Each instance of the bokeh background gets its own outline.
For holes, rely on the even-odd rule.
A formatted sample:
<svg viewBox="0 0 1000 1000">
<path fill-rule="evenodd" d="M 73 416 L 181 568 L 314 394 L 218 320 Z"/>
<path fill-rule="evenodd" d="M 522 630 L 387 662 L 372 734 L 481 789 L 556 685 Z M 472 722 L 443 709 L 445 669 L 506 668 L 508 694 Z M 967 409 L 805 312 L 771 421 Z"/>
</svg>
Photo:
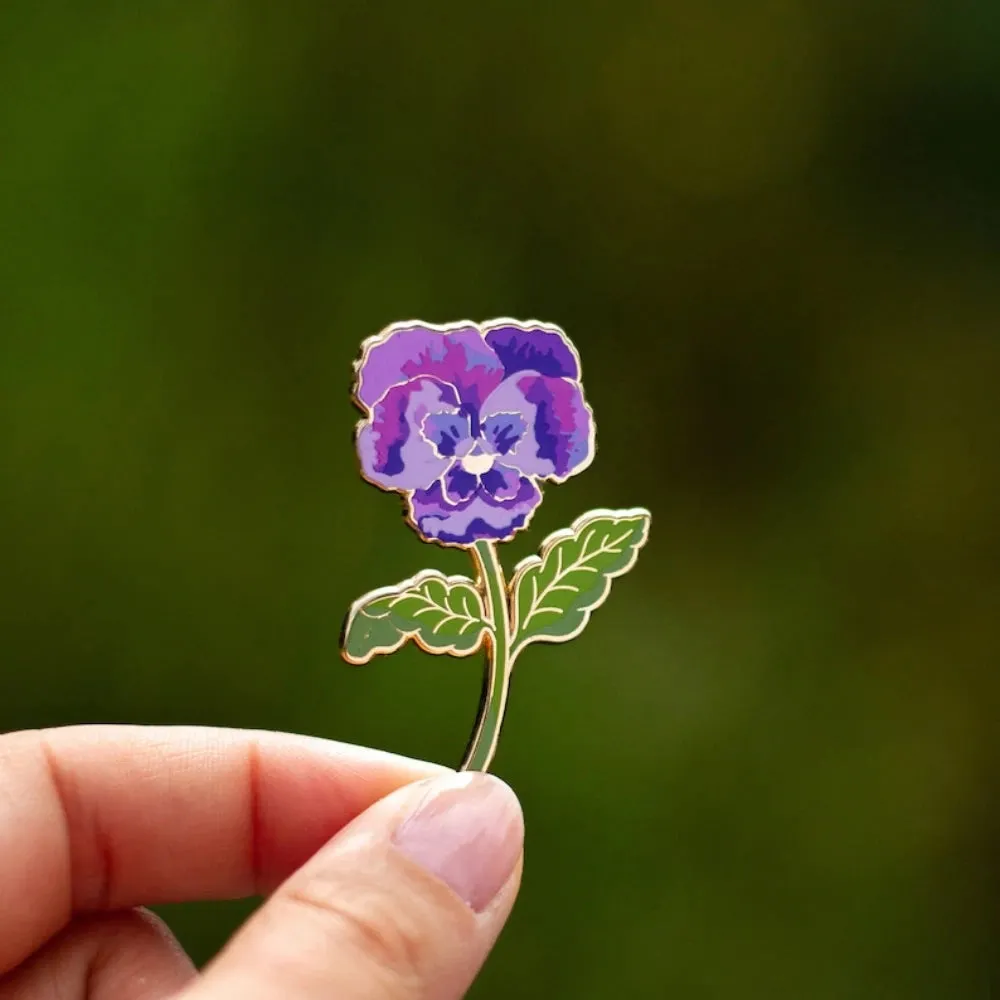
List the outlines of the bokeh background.
<svg viewBox="0 0 1000 1000">
<path fill-rule="evenodd" d="M 197 3 L 6 0 L 0 17 L 0 729 L 99 721 L 264 727 L 322 735 L 454 763 L 464 747 L 479 695 L 479 663 L 405 652 L 353 669 L 338 660 L 340 620 L 355 596 L 429 566 L 464 572 L 462 553 L 424 545 L 402 524 L 399 503 L 356 477 L 347 389 L 358 342 L 396 319 L 536 317 L 562 324 L 579 345 L 599 426 L 599 458 L 586 474 L 549 491 L 531 530 L 506 547 L 510 565 L 590 505 L 651 507 L 651 544 L 577 643 L 535 648 L 520 664 L 497 771 L 521 793 L 530 826 L 526 880 L 519 908 L 472 996 L 912 1000 L 986 998 L 998 964 L 997 651 L 997 377 L 1000 372 L 1000 7 L 991 0 L 822 3 L 818 0 L 414 3 L 206 0 Z M 253 902 L 166 908 L 176 932 L 200 961 L 209 958 Z"/>
</svg>

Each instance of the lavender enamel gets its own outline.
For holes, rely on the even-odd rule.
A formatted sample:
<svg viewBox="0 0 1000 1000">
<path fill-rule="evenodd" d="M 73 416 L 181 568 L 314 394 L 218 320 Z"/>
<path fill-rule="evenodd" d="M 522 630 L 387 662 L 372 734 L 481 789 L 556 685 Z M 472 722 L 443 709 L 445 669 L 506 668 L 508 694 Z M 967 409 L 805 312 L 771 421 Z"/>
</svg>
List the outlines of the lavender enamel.
<svg viewBox="0 0 1000 1000">
<path fill-rule="evenodd" d="M 529 476 L 564 478 L 588 462 L 592 456 L 592 417 L 583 397 L 582 388 L 576 381 L 524 372 L 506 380 L 493 392 L 484 405 L 484 426 L 493 426 L 494 413 L 519 412 L 525 421 L 525 429 L 514 447 L 504 458 L 507 462 Z"/>
<path fill-rule="evenodd" d="M 505 455 L 518 445 L 528 426 L 527 422 L 521 414 L 516 412 L 494 414 L 481 420 L 483 437 L 494 454 Z"/>
<path fill-rule="evenodd" d="M 390 389 L 374 408 L 370 422 L 364 424 L 358 434 L 357 446 L 363 472 L 367 478 L 384 488 L 405 490 L 419 488 L 443 474 L 451 460 L 439 454 L 431 443 L 420 434 L 418 430 L 432 414 L 453 410 L 458 401 L 455 390 L 432 379 L 421 378 Z"/>
<path fill-rule="evenodd" d="M 434 447 L 439 455 L 447 457 L 461 456 L 470 450 L 473 444 L 469 417 L 465 413 L 449 411 L 441 413 L 429 413 L 421 425 L 423 435 Z"/>
<path fill-rule="evenodd" d="M 457 506 L 470 499 L 479 487 L 479 481 L 480 477 L 464 470 L 460 462 L 454 462 L 446 472 L 442 480 L 443 498 L 448 504 Z"/>
<path fill-rule="evenodd" d="M 497 502 L 480 488 L 469 500 L 457 506 L 449 504 L 443 499 L 440 482 L 435 482 L 431 488 L 414 492 L 410 499 L 411 518 L 421 533 L 427 537 L 450 544 L 469 545 L 480 539 L 503 541 L 509 540 L 518 528 L 523 527 L 541 500 L 539 489 L 528 479 L 521 477 L 517 494 L 510 502 Z"/>
<path fill-rule="evenodd" d="M 503 366 L 494 351 L 488 347 L 481 332 L 474 326 L 463 327 L 442 333 L 422 326 L 414 326 L 399 330 L 368 350 L 360 375 L 356 396 L 361 403 L 371 408 L 391 386 L 422 376 L 431 376 L 456 388 L 462 403 L 478 410 L 488 393 L 499 384 L 504 375 Z"/>
<path fill-rule="evenodd" d="M 504 320 L 480 328 L 464 323 L 438 329 L 419 323 L 396 326 L 366 343 L 354 396 L 369 414 L 356 435 L 364 475 L 379 486 L 408 494 L 413 525 L 425 539 L 468 546 L 480 539 L 505 540 L 526 524 L 542 497 L 535 479 L 562 480 L 584 467 L 592 457 L 594 436 L 591 413 L 584 400 L 575 349 L 558 329 Z"/>
<path fill-rule="evenodd" d="M 479 477 L 482 489 L 493 498 L 500 501 L 514 500 L 520 492 L 521 476 L 517 469 L 496 463 Z"/>
<path fill-rule="evenodd" d="M 485 341 L 496 353 L 504 367 L 506 378 L 521 371 L 531 370 L 547 376 L 579 379 L 579 365 L 573 349 L 561 333 L 538 327 L 523 328 L 512 324 L 487 329 Z"/>
</svg>

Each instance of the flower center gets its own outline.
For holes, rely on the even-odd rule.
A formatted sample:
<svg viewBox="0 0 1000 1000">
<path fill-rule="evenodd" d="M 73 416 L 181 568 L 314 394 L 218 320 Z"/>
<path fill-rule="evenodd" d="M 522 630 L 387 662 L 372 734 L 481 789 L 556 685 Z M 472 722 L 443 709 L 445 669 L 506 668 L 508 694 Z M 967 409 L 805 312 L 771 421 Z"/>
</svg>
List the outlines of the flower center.
<svg viewBox="0 0 1000 1000">
<path fill-rule="evenodd" d="M 461 466 L 464 471 L 473 475 L 479 476 L 490 470 L 494 463 L 494 456 L 479 452 L 468 454 L 461 459 Z"/>
</svg>

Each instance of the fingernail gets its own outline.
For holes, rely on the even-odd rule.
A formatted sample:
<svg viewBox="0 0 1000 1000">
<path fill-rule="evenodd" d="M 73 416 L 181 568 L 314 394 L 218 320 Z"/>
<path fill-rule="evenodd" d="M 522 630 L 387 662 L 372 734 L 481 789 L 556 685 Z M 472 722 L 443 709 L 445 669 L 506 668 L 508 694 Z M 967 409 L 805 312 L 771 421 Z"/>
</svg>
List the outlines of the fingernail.
<svg viewBox="0 0 1000 1000">
<path fill-rule="evenodd" d="M 427 791 L 414 810 L 396 830 L 394 843 L 402 853 L 445 882 L 476 912 L 484 910 L 511 876 L 521 852 L 524 832 L 522 812 L 516 796 L 506 784 L 490 775 L 463 773 L 430 780 Z"/>
</svg>

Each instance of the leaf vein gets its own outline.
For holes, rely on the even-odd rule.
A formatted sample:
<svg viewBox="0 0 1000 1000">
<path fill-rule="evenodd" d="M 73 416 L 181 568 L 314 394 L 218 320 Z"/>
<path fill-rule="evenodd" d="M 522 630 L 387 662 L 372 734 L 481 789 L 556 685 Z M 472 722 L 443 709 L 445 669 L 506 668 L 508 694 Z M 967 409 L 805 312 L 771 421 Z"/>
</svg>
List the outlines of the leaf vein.
<svg viewBox="0 0 1000 1000">
<path fill-rule="evenodd" d="M 617 537 L 611 537 L 612 531 L 605 528 L 604 536 L 594 551 L 590 552 L 590 546 L 599 529 L 591 525 L 580 539 L 580 552 L 568 565 L 564 565 L 564 546 L 561 542 L 555 548 L 555 569 L 551 580 L 539 588 L 538 579 L 545 566 L 543 562 L 531 577 L 531 599 L 521 627 L 526 627 L 535 616 L 544 613 L 561 614 L 565 612 L 542 603 L 548 596 L 561 591 L 580 594 L 583 589 L 561 582 L 572 573 L 601 573 L 597 566 L 586 565 L 602 555 L 622 555 L 624 550 L 619 546 L 633 534 L 633 527 L 629 527 Z"/>
</svg>

